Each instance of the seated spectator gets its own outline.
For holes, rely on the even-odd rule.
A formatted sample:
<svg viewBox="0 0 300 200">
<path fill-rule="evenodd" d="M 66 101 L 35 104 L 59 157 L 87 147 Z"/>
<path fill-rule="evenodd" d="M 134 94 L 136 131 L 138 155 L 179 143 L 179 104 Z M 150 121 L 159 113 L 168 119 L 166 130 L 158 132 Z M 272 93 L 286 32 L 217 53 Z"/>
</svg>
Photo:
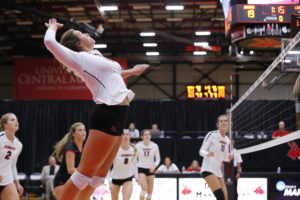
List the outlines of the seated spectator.
<svg viewBox="0 0 300 200">
<path fill-rule="evenodd" d="M 150 130 L 151 136 L 153 138 L 163 138 L 164 136 L 158 127 L 158 125 L 156 124 L 152 124 L 152 126 Z"/>
<path fill-rule="evenodd" d="M 182 173 L 200 173 L 201 167 L 199 166 L 199 162 L 197 160 L 193 160 L 190 166 L 191 167 L 189 167 Z"/>
<path fill-rule="evenodd" d="M 131 123 L 130 122 L 128 131 L 129 133 L 131 138 L 139 138 L 140 134 L 139 135 L 139 131 L 137 128 L 136 130 L 135 123 Z"/>
<path fill-rule="evenodd" d="M 274 131 L 272 135 L 273 140 L 275 138 L 276 138 L 289 134 L 289 131 L 285 130 L 285 125 L 284 121 L 280 121 L 279 124 L 279 129 Z"/>
<path fill-rule="evenodd" d="M 160 165 L 160 166 L 156 171 L 156 173 L 180 173 L 179 169 L 178 168 L 175 164 L 171 162 L 171 158 L 169 157 L 165 157 L 164 164 Z"/>
<path fill-rule="evenodd" d="M 49 165 L 44 166 L 41 173 L 41 180 L 44 186 L 46 194 L 46 199 L 49 200 L 53 198 L 52 195 L 52 194 L 54 187 L 54 179 L 55 175 L 58 171 L 59 169 L 59 165 L 56 165 L 56 160 L 54 156 L 50 156 L 48 160 L 48 163 Z"/>
</svg>

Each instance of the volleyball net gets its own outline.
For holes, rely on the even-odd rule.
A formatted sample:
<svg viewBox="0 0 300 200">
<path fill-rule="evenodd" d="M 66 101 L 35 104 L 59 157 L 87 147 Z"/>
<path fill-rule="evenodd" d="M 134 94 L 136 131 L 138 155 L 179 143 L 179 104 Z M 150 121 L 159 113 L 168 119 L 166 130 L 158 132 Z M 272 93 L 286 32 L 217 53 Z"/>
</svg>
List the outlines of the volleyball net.
<svg viewBox="0 0 300 200">
<path fill-rule="evenodd" d="M 235 146 L 238 152 L 242 154 L 250 153 L 279 145 L 291 141 L 295 140 L 300 138 L 300 132 L 297 131 L 297 126 L 296 107 L 300 105 L 293 94 L 294 85 L 300 70 L 300 53 L 297 49 L 300 42 L 300 32 L 292 39 L 288 40 L 284 40 L 282 50 L 278 57 L 271 64 L 258 78 L 251 86 L 231 108 L 229 112 L 231 123 L 231 136 L 235 138 Z M 279 129 L 279 122 L 284 122 L 286 131 L 287 129 L 290 133 L 290 134 L 270 141 L 266 140 L 272 137 L 274 130 Z"/>
</svg>

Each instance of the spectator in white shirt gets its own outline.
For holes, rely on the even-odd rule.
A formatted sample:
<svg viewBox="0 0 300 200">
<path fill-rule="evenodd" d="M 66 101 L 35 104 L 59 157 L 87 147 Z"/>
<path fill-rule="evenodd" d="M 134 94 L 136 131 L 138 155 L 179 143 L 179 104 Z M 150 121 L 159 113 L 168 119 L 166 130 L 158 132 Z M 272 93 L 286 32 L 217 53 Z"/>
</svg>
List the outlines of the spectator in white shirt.
<svg viewBox="0 0 300 200">
<path fill-rule="evenodd" d="M 131 123 L 130 122 L 128 131 L 129 133 L 131 138 L 139 138 L 140 134 L 139 135 L 139 131 L 137 128 L 136 130 L 135 123 Z"/>
<path fill-rule="evenodd" d="M 48 200 L 52 199 L 52 193 L 54 189 L 54 179 L 55 175 L 58 171 L 59 169 L 59 165 L 56 164 L 56 160 L 54 156 L 50 156 L 48 159 L 48 165 L 45 165 L 42 170 L 41 175 L 41 179 L 45 188 L 46 194 L 46 199 Z"/>
<path fill-rule="evenodd" d="M 165 157 L 164 164 L 160 165 L 160 166 L 156 171 L 156 173 L 180 173 L 180 172 L 177 166 L 173 163 L 172 162 L 170 157 Z"/>
</svg>

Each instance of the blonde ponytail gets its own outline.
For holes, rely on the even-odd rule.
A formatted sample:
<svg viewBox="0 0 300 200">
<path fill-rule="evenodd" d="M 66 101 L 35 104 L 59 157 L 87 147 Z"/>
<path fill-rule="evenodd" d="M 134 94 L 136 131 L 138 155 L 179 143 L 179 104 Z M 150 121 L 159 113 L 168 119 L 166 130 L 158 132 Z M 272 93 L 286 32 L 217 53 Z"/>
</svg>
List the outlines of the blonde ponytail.
<svg viewBox="0 0 300 200">
<path fill-rule="evenodd" d="M 72 125 L 69 130 L 69 131 L 60 141 L 55 144 L 53 153 L 51 154 L 54 156 L 56 156 L 57 160 L 61 162 L 63 157 L 64 149 L 68 143 L 69 144 L 72 140 L 73 142 L 73 135 L 72 135 L 76 130 L 77 126 L 83 125 L 83 123 L 79 122 L 73 124 Z"/>
<path fill-rule="evenodd" d="M 138 151 L 135 145 L 131 143 L 129 145 L 134 148 L 134 154 L 131 160 L 132 163 L 137 155 L 137 151 Z"/>
</svg>

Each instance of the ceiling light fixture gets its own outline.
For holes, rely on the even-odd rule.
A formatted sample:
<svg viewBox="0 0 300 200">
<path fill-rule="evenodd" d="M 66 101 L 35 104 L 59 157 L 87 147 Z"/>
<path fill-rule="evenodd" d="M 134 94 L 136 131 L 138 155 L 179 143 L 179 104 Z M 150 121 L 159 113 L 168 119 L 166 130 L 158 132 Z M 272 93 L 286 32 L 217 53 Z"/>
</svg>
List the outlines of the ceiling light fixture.
<svg viewBox="0 0 300 200">
<path fill-rule="evenodd" d="M 105 11 L 114 11 L 118 10 L 118 7 L 116 6 L 102 6 L 101 5 L 100 10 Z"/>
<path fill-rule="evenodd" d="M 207 55 L 207 52 L 205 51 L 195 51 L 194 50 L 193 55 Z"/>
<path fill-rule="evenodd" d="M 182 5 L 168 5 L 164 8 L 166 8 L 166 10 L 183 10 L 184 8 L 184 6 Z"/>
<path fill-rule="evenodd" d="M 211 35 L 211 32 L 209 31 L 197 31 L 196 30 L 195 35 L 200 36 L 206 36 Z"/>
<path fill-rule="evenodd" d="M 142 32 L 141 31 L 140 36 L 144 37 L 148 37 L 155 36 L 155 32 Z"/>
<path fill-rule="evenodd" d="M 194 46 L 200 46 L 204 47 L 205 45 L 205 47 L 210 45 L 209 44 L 208 42 L 194 42 Z"/>
<path fill-rule="evenodd" d="M 300 54 L 300 51 L 294 50 L 292 50 L 287 53 L 291 55 Z"/>
<path fill-rule="evenodd" d="M 157 43 L 143 43 L 143 46 L 146 47 L 157 47 Z"/>
<path fill-rule="evenodd" d="M 159 52 L 146 52 L 146 55 L 149 56 L 158 56 L 159 54 Z"/>
<path fill-rule="evenodd" d="M 98 49 L 96 48 L 107 48 L 107 45 L 105 44 L 95 44 L 94 47 L 94 48 Z"/>
</svg>

